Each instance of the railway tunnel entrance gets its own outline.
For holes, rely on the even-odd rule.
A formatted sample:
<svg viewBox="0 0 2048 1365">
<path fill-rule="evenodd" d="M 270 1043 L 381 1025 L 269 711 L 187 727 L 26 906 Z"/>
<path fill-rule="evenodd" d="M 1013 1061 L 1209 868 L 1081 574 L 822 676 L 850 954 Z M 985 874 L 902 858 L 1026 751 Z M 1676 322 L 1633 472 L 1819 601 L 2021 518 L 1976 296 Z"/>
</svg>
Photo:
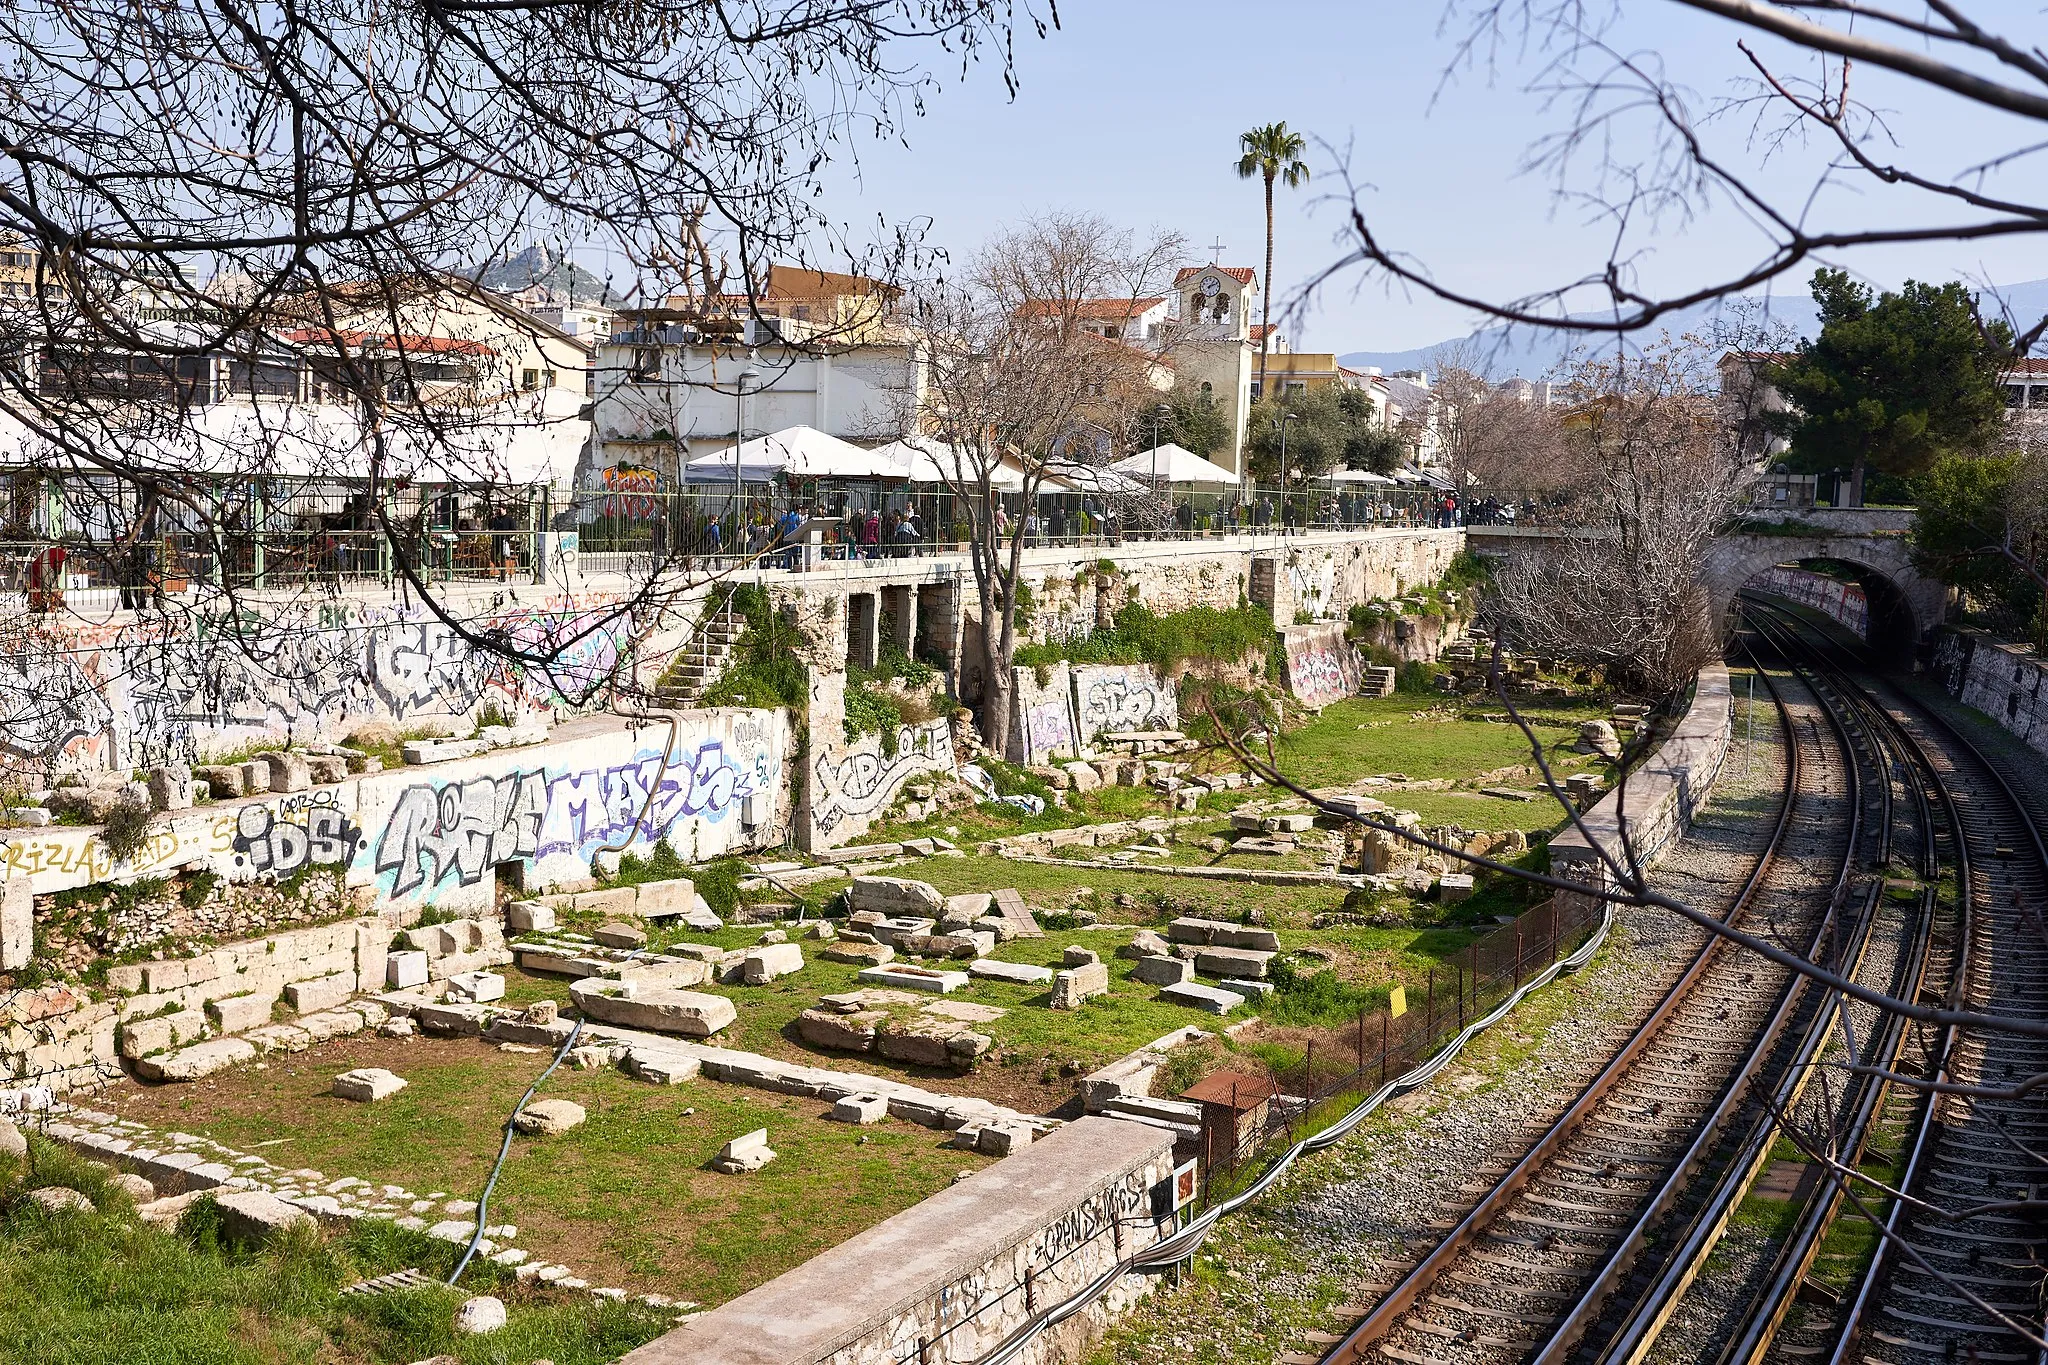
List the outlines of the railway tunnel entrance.
<svg viewBox="0 0 2048 1365">
<path fill-rule="evenodd" d="M 1824 614 L 1868 642 L 1879 657 L 1903 666 L 1914 657 L 1926 625 L 1918 620 L 1906 593 L 1888 576 L 1866 566 L 1828 558 L 1808 558 L 1774 565 L 1757 573 L 1739 587 L 1779 596 Z"/>
<path fill-rule="evenodd" d="M 1947 614 L 1950 591 L 1944 584 L 1921 575 L 1912 563 L 1907 537 L 1911 513 L 1870 512 L 1857 524 L 1854 509 L 1826 525 L 1792 521 L 1769 529 L 1749 529 L 1722 536 L 1711 544 L 1701 571 L 1717 620 L 1729 624 L 1736 594 L 1751 584 L 1822 610 L 1867 639 L 1878 656 L 1905 670 L 1928 648 L 1929 633 Z"/>
</svg>

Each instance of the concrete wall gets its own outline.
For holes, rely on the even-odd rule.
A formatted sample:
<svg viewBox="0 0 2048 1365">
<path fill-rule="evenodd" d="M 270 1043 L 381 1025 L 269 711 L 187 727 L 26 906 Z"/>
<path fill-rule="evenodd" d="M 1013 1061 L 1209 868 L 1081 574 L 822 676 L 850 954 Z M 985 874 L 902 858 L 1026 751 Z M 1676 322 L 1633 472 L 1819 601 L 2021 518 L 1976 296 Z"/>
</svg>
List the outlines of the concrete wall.
<svg viewBox="0 0 2048 1365">
<path fill-rule="evenodd" d="M 788 717 L 778 710 L 724 709 L 681 712 L 672 737 L 668 724 L 636 725 L 598 716 L 567 722 L 545 744 L 493 751 L 477 757 L 365 775 L 308 791 L 219 802 L 160 819 L 158 831 L 133 858 L 116 862 L 94 830 L 57 826 L 9 832 L 0 852 L 0 874 L 29 880 L 36 893 L 204 868 L 232 880 L 291 875 L 309 864 L 345 867 L 347 885 L 373 887 L 380 905 L 481 909 L 492 903 L 496 867 L 513 863 L 519 883 L 529 888 L 586 882 L 597 850 L 611 844 L 642 854 L 664 837 L 688 860 L 781 843 L 788 828 L 784 772 L 791 745 Z"/>
<path fill-rule="evenodd" d="M 1077 665 L 1072 668 L 1077 739 L 1084 748 L 1093 745 L 1097 737 L 1105 733 L 1175 730 L 1180 725 L 1176 687 L 1162 679 L 1150 664 L 1123 664 L 1119 665 Z"/>
<path fill-rule="evenodd" d="M 2048 666 L 2029 650 L 1974 631 L 1946 628 L 1937 639 L 1931 668 L 1950 695 L 1988 715 L 2037 752 L 2048 755 Z"/>
<path fill-rule="evenodd" d="M 380 718 L 404 725 L 466 717 L 491 700 L 510 713 L 590 705 L 629 649 L 633 623 L 615 610 L 621 594 L 603 591 L 550 594 L 531 585 L 450 588 L 443 601 L 466 624 L 556 656 L 547 666 L 518 665 L 477 650 L 424 608 L 362 598 L 280 602 L 234 637 L 213 621 L 201 636 L 197 617 L 140 618 L 124 612 L 115 623 L 0 623 L 0 770 L 29 774 L 188 762 L 255 744 L 339 739 L 358 719 Z"/>
<path fill-rule="evenodd" d="M 1172 1176 L 1172 1136 L 1160 1130 L 1112 1118 L 1080 1119 L 733 1301 L 699 1316 L 622 1358 L 620 1365 L 951 1365 L 980 1359 L 1038 1308 L 1060 1302 L 1124 1258 L 1173 1234 L 1174 1221 L 1155 1216 L 1154 1189 Z M 1152 1286 L 1149 1276 L 1127 1275 L 1089 1309 L 1034 1341 L 1016 1359 L 1024 1365 L 1078 1361 L 1112 1318 Z"/>
<path fill-rule="evenodd" d="M 807 778 L 807 818 L 798 840 L 800 846 L 813 852 L 851 842 L 866 832 L 894 802 L 905 785 L 924 775 L 952 776 L 957 770 L 949 720 L 943 719 L 898 727 L 892 746 L 885 746 L 881 735 L 867 734 L 850 743 L 843 740 L 843 727 L 835 737 L 813 731 L 811 768 Z"/>
<path fill-rule="evenodd" d="M 1012 702 L 1015 711 L 1010 750 L 1004 757 L 1013 763 L 1040 764 L 1077 757 L 1080 744 L 1075 722 L 1070 664 L 1063 661 L 1042 668 L 1024 667 L 1014 668 Z"/>
<path fill-rule="evenodd" d="M 1859 585 L 1797 568 L 1773 567 L 1751 580 L 1750 586 L 1788 599 L 1819 611 L 1860 636 L 1867 636 L 1869 625 L 1869 603 L 1864 589 Z"/>
<path fill-rule="evenodd" d="M 1317 709 L 1359 692 L 1360 675 L 1356 652 L 1347 639 L 1343 624 L 1330 623 L 1282 627 L 1281 634 L 1288 670 L 1290 692 L 1306 706 Z"/>
<path fill-rule="evenodd" d="M 1716 663 L 1700 671 L 1692 701 L 1667 740 L 1629 774 L 1626 783 L 1609 792 L 1584 815 L 1583 823 L 1611 858 L 1622 861 L 1621 821 L 1626 818 L 1631 847 L 1641 865 L 1647 867 L 1687 829 L 1696 811 L 1706 802 L 1725 759 L 1732 732 L 1732 700 L 1727 667 Z M 1552 873 L 1593 886 L 1605 886 L 1609 880 L 1595 855 L 1592 844 L 1575 828 L 1568 828 L 1551 840 L 1549 847 Z"/>
</svg>

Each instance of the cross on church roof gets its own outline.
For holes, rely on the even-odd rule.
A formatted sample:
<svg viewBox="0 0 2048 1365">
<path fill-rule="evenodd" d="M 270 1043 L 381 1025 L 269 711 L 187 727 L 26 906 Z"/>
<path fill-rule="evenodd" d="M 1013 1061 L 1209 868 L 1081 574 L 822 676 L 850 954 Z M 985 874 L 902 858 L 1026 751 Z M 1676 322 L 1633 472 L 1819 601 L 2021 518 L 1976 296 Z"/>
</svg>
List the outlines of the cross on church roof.
<svg viewBox="0 0 2048 1365">
<path fill-rule="evenodd" d="M 1222 251 L 1226 249 L 1225 245 L 1220 241 L 1220 233 L 1217 240 L 1211 244 L 1209 249 L 1212 251 L 1212 264 L 1220 263 L 1220 256 Z"/>
</svg>

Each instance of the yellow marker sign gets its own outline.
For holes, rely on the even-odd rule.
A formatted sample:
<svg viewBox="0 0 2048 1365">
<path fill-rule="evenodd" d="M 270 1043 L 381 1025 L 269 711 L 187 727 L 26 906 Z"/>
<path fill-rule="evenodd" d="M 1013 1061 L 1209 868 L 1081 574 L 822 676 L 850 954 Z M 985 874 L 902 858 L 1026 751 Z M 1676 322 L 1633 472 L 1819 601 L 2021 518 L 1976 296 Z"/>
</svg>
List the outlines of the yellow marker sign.
<svg viewBox="0 0 2048 1365">
<path fill-rule="evenodd" d="M 1407 1009 L 1405 994 L 1405 988 L 1401 986 L 1395 986 L 1390 989 L 1389 1002 L 1389 1011 L 1390 1017 L 1400 1017 L 1406 1013 Z"/>
</svg>

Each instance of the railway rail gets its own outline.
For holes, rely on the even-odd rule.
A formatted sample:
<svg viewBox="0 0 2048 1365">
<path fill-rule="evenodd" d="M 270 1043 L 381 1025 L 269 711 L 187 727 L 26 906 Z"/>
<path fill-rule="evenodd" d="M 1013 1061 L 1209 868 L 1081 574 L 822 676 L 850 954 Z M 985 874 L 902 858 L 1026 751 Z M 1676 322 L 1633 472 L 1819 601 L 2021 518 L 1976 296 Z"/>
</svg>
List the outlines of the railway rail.
<svg viewBox="0 0 2048 1365">
<path fill-rule="evenodd" d="M 1720 1360 L 1808 1365 L 1854 1361 L 1923 1365 L 1931 1361 L 2040 1362 L 2048 1234 L 2036 1212 L 2014 1207 L 2048 1181 L 2048 1108 L 2039 1094 L 1947 1093 L 1930 1096 L 1922 1085 L 1882 1085 L 1871 1127 L 1897 1136 L 1898 1150 L 1874 1154 L 1898 1199 L 1877 1185 L 1857 1180 L 1853 1213 L 1838 1181 L 1827 1181 L 1802 1213 L 1802 1221 L 1878 1224 L 1882 1230 L 1840 1297 L 1802 1292 L 1806 1267 L 1776 1276 L 1753 1316 L 1766 1327 L 1731 1340 Z M 2042 838 L 2048 815 L 2035 791 L 2018 787 L 1960 729 L 1877 676 L 1866 655 L 1810 640 L 1800 617 L 1758 601 L 1756 614 L 1895 728 L 1920 763 L 1949 828 L 1955 901 L 1932 952 L 1919 996 L 1948 1006 L 2034 1020 L 2048 1019 L 2048 850 Z M 1975 1027 L 1908 1030 L 1893 1070 L 1914 1080 L 2013 1092 L 2025 1078 L 2048 1072 L 2048 1040 Z M 1863 1153 L 1847 1143 L 1831 1156 L 1843 1168 L 1855 1170 Z"/>
<path fill-rule="evenodd" d="M 1711 935 L 1687 969 L 1611 1063 L 1393 1291 L 1323 1356 L 1328 1365 L 1379 1359 L 1425 1365 L 1564 1360 L 1574 1353 L 1672 1221 L 1697 1217 L 1690 1198 L 1703 1176 L 1725 1169 L 1730 1136 L 1748 1131 L 1758 1095 L 1777 1093 L 1817 1044 L 1818 996 L 1794 972 L 1742 953 Z M 1862 951 L 1876 899 L 1850 895 L 1860 859 L 1889 840 L 1890 781 L 1864 728 L 1801 684 L 1762 674 L 1785 741 L 1786 785 L 1771 836 L 1727 914 L 1730 920 L 1817 960 L 1833 962 Z M 1869 773 L 1885 786 L 1875 833 L 1863 810 Z"/>
<path fill-rule="evenodd" d="M 1901 1018 L 1825 990 L 1800 1056 L 1771 1102 L 1755 1114 L 1740 1151 L 1700 1195 L 1700 1211 L 1653 1274 L 1643 1276 L 1606 1311 L 1611 1330 L 1590 1334 L 1581 1359 L 1618 1364 L 1652 1358 L 1660 1365 L 1749 1365 L 1760 1360 L 1798 1299 L 1821 1297 L 1824 1286 L 1809 1278 L 1842 1202 L 1840 1189 L 1795 1160 L 1788 1169 L 1806 1174 L 1794 1188 L 1792 1217 L 1752 1255 L 1717 1271 L 1704 1288 L 1698 1283 L 1738 1208 L 1784 1146 L 1778 1118 L 1788 1114 L 1804 1130 L 1826 1133 L 1834 1155 L 1852 1163 L 1862 1157 L 1885 1120 L 1888 1088 L 1880 1078 L 1841 1069 L 1853 1045 L 1856 1061 L 1893 1071 L 1907 1062 L 1914 1041 Z M 1927 980 L 1943 977 L 1956 927 L 1942 921 L 1954 909 L 1937 898 L 1934 880 L 1952 859 L 1955 810 L 1919 743 L 1884 710 L 1834 672 L 1807 659 L 1800 675 L 1852 727 L 1887 780 L 1879 786 L 1884 812 L 1867 895 L 1869 930 L 1836 970 L 1859 985 L 1900 998 L 1914 998 Z M 1798 642 L 1775 620 L 1752 619 L 1751 623 L 1784 658 L 1804 658 Z M 1660 1342 L 1660 1334 L 1676 1320 L 1685 1327 L 1676 1342 Z"/>
</svg>

